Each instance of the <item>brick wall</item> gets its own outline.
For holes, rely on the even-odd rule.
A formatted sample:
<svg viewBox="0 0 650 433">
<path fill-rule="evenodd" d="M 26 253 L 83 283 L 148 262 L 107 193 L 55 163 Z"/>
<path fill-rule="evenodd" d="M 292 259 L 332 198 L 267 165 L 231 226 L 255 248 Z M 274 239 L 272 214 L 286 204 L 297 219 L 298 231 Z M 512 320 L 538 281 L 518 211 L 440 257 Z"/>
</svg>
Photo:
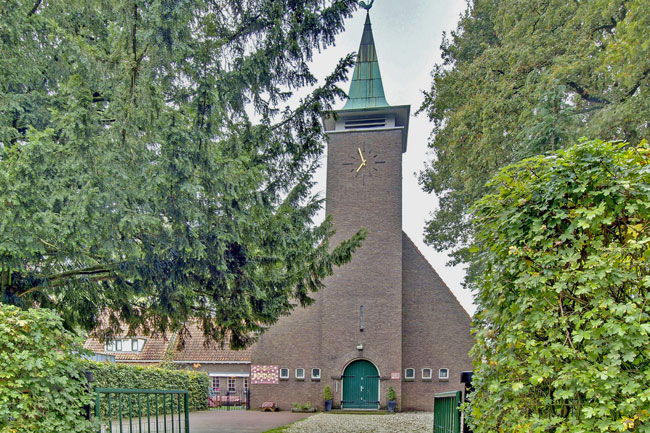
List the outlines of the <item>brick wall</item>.
<svg viewBox="0 0 650 433">
<path fill-rule="evenodd" d="M 411 240 L 404 234 L 403 245 L 403 368 L 415 368 L 415 381 L 403 383 L 403 408 L 415 410 L 433 410 L 433 394 L 441 392 L 463 389 L 460 379 L 460 372 L 472 370 L 471 361 L 468 354 L 473 342 L 470 332 L 470 318 L 435 271 L 418 250 Z M 450 376 L 447 381 L 439 381 L 438 372 L 441 367 L 449 369 Z M 432 368 L 432 381 L 424 381 L 421 374 L 422 368 Z"/>
</svg>

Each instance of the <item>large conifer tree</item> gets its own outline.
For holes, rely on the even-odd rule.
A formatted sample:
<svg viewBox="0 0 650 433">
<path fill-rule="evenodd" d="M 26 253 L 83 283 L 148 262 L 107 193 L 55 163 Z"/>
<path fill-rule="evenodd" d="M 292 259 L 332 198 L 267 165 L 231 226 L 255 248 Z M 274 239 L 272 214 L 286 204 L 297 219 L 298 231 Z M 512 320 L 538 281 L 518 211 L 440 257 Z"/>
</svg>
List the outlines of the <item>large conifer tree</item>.
<svg viewBox="0 0 650 433">
<path fill-rule="evenodd" d="M 425 190 L 439 194 L 440 205 L 426 228 L 426 240 L 438 250 L 455 249 L 458 262 L 468 261 L 468 247 L 472 238 L 470 206 L 488 191 L 485 183 L 503 166 L 574 143 L 580 137 L 625 140 L 635 144 L 648 135 L 650 110 L 650 47 L 644 34 L 650 26 L 650 11 L 647 0 L 566 1 L 562 0 L 471 0 L 455 31 L 445 38 L 441 47 L 444 62 L 434 69 L 431 89 L 427 92 L 422 108 L 434 125 L 430 145 L 436 157 L 421 175 L 421 183 Z"/>
<path fill-rule="evenodd" d="M 116 324 L 118 320 L 157 332 L 180 328 L 191 317 L 197 318 L 210 339 L 221 340 L 230 332 L 233 348 L 251 343 L 251 333 L 287 314 L 294 303 L 309 304 L 309 292 L 318 289 L 333 267 L 347 261 L 362 234 L 333 249 L 329 246 L 330 220 L 314 227 L 312 219 L 322 202 L 310 196 L 311 177 L 324 147 L 320 113 L 342 93 L 335 84 L 344 77 L 352 58 L 343 59 L 331 76 L 291 110 L 283 107 L 296 89 L 317 84 L 307 65 L 314 50 L 330 46 L 357 2 L 352 0 L 10 0 L 0 4 L 0 298 L 4 303 L 55 308 L 70 326 L 93 327 L 102 311 L 115 312 L 105 324 Z"/>
</svg>

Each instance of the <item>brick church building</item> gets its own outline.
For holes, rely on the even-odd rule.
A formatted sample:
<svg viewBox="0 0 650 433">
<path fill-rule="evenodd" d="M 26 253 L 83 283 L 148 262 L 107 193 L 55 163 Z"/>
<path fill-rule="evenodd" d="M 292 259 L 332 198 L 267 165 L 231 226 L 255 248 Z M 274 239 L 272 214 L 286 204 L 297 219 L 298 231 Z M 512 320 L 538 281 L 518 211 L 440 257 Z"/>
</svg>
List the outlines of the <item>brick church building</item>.
<svg viewBox="0 0 650 433">
<path fill-rule="evenodd" d="M 124 363 L 155 366 L 168 359 L 179 367 L 204 371 L 210 375 L 212 391 L 234 393 L 250 389 L 250 408 L 258 408 L 266 401 L 276 402 L 282 410 L 291 409 L 293 403 L 311 403 L 313 407 L 323 408 L 323 390 L 326 384 L 332 388 L 334 408 L 372 410 L 386 407 L 388 387 L 396 390 L 398 407 L 404 410 L 432 410 L 434 393 L 463 389 L 460 374 L 473 368 L 467 352 L 471 349 L 470 318 L 442 280 L 402 229 L 402 155 L 407 149 L 410 106 L 390 106 L 385 98 L 369 15 L 366 20 L 347 102 L 343 109 L 330 113 L 323 120 L 328 136 L 326 211 L 333 216 L 336 233 L 332 242 L 336 244 L 350 237 L 362 227 L 367 229 L 367 237 L 350 262 L 336 270 L 335 275 L 326 280 L 326 287 L 313 295 L 315 302 L 307 308 L 298 308 L 268 329 L 250 349 L 237 352 L 222 348 L 210 349 L 203 346 L 202 333 L 196 326 L 191 327 L 192 335 L 185 347 L 177 347 L 173 337 L 122 337 L 104 342 L 89 337 L 85 347 Z"/>
<path fill-rule="evenodd" d="M 404 409 L 432 410 L 434 393 L 462 389 L 460 373 L 472 369 L 468 352 L 472 344 L 470 318 L 442 280 L 402 229 L 402 155 L 407 149 L 410 106 L 391 106 L 386 102 L 369 16 L 367 16 L 347 102 L 343 109 L 331 113 L 323 119 L 328 137 L 326 211 L 333 216 L 336 229 L 334 244 L 346 239 L 364 226 L 369 233 L 350 263 L 340 268 L 326 282 L 326 287 L 314 295 L 315 303 L 304 309 L 297 309 L 265 332 L 251 350 L 251 407 L 258 407 L 265 401 L 276 401 L 282 409 L 290 408 L 293 402 L 323 406 L 323 386 L 330 385 L 334 398 L 333 406 L 348 409 L 376 409 L 386 407 L 388 386 L 392 386 L 398 397 L 398 406 Z"/>
</svg>

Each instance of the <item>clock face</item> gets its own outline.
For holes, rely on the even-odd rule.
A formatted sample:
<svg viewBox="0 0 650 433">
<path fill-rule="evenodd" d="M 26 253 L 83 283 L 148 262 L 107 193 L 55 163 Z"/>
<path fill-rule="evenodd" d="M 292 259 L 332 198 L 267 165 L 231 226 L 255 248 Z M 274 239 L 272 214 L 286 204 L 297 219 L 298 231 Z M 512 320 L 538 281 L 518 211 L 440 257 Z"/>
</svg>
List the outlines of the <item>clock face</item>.
<svg viewBox="0 0 650 433">
<path fill-rule="evenodd" d="M 349 169 L 349 172 L 354 178 L 359 180 L 364 186 L 365 184 L 366 177 L 370 177 L 378 173 L 381 166 L 387 162 L 381 158 L 376 150 L 371 146 L 365 142 L 361 146 L 356 148 L 354 153 L 349 156 L 347 161 L 341 164 Z"/>
</svg>

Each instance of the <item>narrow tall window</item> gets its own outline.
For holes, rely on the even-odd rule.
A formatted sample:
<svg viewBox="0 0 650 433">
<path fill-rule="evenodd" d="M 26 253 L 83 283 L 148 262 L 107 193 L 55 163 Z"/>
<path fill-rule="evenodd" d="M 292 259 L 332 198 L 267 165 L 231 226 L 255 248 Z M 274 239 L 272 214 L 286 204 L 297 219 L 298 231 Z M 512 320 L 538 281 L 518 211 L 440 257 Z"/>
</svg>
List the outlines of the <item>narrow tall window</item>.
<svg viewBox="0 0 650 433">
<path fill-rule="evenodd" d="M 220 381 L 218 377 L 212 377 L 211 379 L 212 383 L 212 387 L 211 387 L 213 392 L 218 392 L 220 387 Z"/>
<path fill-rule="evenodd" d="M 362 332 L 364 329 L 364 306 L 360 306 L 359 323 L 360 331 Z"/>
<path fill-rule="evenodd" d="M 228 391 L 231 392 L 235 392 L 236 390 L 236 379 L 233 377 L 229 377 L 228 380 Z"/>
</svg>

